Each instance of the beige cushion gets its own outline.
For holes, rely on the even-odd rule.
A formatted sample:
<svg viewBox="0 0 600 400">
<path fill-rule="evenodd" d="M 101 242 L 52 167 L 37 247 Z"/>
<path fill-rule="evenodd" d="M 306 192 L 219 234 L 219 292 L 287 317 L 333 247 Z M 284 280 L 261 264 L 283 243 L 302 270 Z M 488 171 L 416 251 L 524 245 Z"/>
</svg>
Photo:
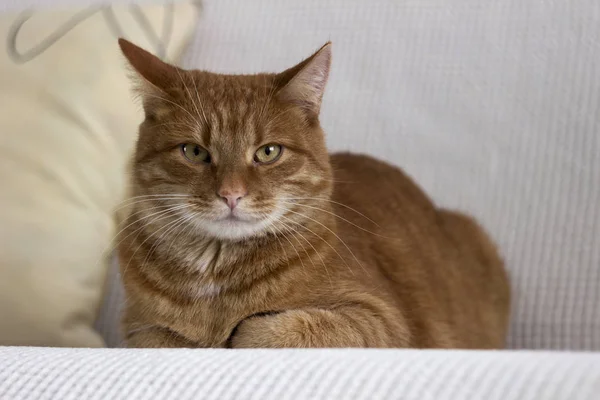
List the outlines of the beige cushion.
<svg viewBox="0 0 600 400">
<path fill-rule="evenodd" d="M 39 56 L 23 64 L 15 63 L 4 50 L 0 54 L 0 345 L 103 346 L 101 338 L 92 328 L 102 294 L 112 239 L 116 233 L 113 211 L 124 197 L 125 165 L 134 143 L 142 111 L 132 100 L 124 59 L 120 54 L 115 35 L 101 12 L 97 12 L 77 26 Z M 36 45 L 80 10 L 61 12 L 38 12 L 24 24 L 18 36 L 17 47 L 21 54 Z M 177 58 L 196 22 L 197 8 L 188 1 L 174 6 L 175 22 L 167 54 L 170 60 Z M 152 51 L 158 51 L 127 6 L 116 7 L 112 8 L 126 38 Z M 155 31 L 161 33 L 165 6 L 148 5 L 140 8 Z M 4 44 L 17 15 L 0 16 L 0 38 Z"/>
</svg>

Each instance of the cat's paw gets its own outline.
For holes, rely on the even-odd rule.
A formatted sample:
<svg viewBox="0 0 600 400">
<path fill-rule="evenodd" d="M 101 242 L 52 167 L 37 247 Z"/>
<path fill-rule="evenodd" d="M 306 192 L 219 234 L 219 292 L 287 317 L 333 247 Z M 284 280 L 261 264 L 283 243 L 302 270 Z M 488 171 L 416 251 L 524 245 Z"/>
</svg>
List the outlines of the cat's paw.
<svg viewBox="0 0 600 400">
<path fill-rule="evenodd" d="M 241 323 L 231 338 L 231 347 L 236 348 L 296 348 L 319 347 L 337 347 L 336 325 L 331 311 L 317 309 L 308 310 L 292 310 L 274 314 L 250 317 Z"/>
</svg>

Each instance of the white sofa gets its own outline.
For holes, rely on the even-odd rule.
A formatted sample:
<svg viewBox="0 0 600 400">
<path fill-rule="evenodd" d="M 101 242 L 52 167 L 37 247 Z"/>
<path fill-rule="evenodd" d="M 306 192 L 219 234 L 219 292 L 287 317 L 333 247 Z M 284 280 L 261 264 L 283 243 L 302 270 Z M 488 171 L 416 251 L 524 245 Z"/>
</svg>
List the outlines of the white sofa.
<svg viewBox="0 0 600 400">
<path fill-rule="evenodd" d="M 595 0 L 564 1 L 526 0 L 483 1 L 479 0 L 420 0 L 416 1 L 306 0 L 206 0 L 203 14 L 184 65 L 228 72 L 277 70 L 295 63 L 330 38 L 334 44 L 333 70 L 324 105 L 322 120 L 332 149 L 349 149 L 379 156 L 405 168 L 439 203 L 473 212 L 498 241 L 510 270 L 514 301 L 508 350 L 491 352 L 392 350 L 283 350 L 275 351 L 0 348 L 0 399 L 127 399 L 150 398 L 181 399 L 297 398 L 316 399 L 596 399 L 600 398 L 600 99 L 600 4 Z M 116 328 L 119 308 L 124 300 L 115 266 L 96 327 L 110 347 L 119 347 L 121 339 Z M 54 0 L 36 0 L 31 3 L 48 3 Z"/>
</svg>

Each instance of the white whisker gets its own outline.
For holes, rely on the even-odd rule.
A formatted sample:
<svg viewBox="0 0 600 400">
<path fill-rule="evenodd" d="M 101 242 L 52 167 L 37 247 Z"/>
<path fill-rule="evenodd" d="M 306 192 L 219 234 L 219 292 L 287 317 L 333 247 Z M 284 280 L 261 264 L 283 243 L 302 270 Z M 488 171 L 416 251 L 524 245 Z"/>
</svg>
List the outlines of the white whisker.
<svg viewBox="0 0 600 400">
<path fill-rule="evenodd" d="M 284 222 L 283 221 L 279 221 L 286 229 L 290 230 L 294 233 L 298 235 L 310 246 L 320 259 L 326 273 L 331 286 L 332 284 L 331 277 L 329 273 L 328 269 L 322 256 L 321 255 L 311 242 L 301 233 L 297 230 L 295 230 L 288 225 Z M 316 265 L 315 265 L 313 260 L 312 259 L 308 254 L 307 250 L 305 248 L 305 251 L 311 262 L 314 268 L 316 269 Z M 298 242 L 300 241 L 297 238 Z M 322 237 L 321 240 L 323 240 Z"/>
<path fill-rule="evenodd" d="M 146 97 L 151 97 L 159 99 L 163 101 L 165 101 L 176 106 L 182 110 L 192 118 L 192 122 L 197 122 L 196 118 L 185 108 L 179 104 L 175 102 L 159 96 L 148 94 L 147 93 L 143 95 Z"/>
<path fill-rule="evenodd" d="M 337 233 L 336 233 L 325 225 L 318 221 L 301 213 L 300 213 L 287 209 L 287 211 L 308 219 L 316 223 L 324 228 L 336 237 L 345 247 L 350 253 L 358 264 L 363 270 L 365 273 L 369 274 L 369 273 L 360 262 L 358 259 L 346 243 L 346 242 L 341 239 Z M 307 229 L 306 226 L 305 229 Z"/>
<path fill-rule="evenodd" d="M 289 197 L 287 198 L 279 198 L 276 200 L 316 200 L 329 202 L 343 207 L 350 210 L 363 217 L 374 224 L 379 227 L 380 225 L 376 222 L 357 210 L 351 207 L 339 202 L 330 199 L 318 197 Z"/>
<path fill-rule="evenodd" d="M 332 245 L 319 235 L 313 231 L 309 228 L 291 219 L 284 216 L 280 217 L 285 219 L 291 223 L 295 224 L 305 229 L 314 235 L 321 240 L 331 248 L 345 264 L 352 274 L 354 274 L 354 272 L 350 266 L 346 261 L 344 258 Z"/>
<path fill-rule="evenodd" d="M 129 265 L 135 256 L 135 255 L 145 243 L 155 235 L 160 232 L 170 227 L 174 224 L 178 223 L 181 219 L 185 218 L 185 216 L 176 219 L 164 225 L 148 236 L 137 248 L 129 259 L 123 270 L 123 274 L 124 276 L 126 272 Z"/>
<path fill-rule="evenodd" d="M 283 203 L 288 204 L 292 204 L 297 206 L 316 210 L 324 212 L 342 220 L 355 227 L 366 232 L 374 235 L 380 237 L 388 239 L 393 239 L 395 238 L 385 236 L 371 231 L 364 228 L 333 212 L 317 207 L 306 205 L 300 203 L 292 202 L 280 201 Z"/>
</svg>

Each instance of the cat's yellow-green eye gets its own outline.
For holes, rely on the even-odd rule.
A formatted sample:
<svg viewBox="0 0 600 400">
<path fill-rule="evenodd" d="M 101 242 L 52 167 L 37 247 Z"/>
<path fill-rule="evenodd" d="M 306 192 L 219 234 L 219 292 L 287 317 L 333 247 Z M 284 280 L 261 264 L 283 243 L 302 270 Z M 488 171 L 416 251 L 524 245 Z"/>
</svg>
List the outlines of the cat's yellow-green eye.
<svg viewBox="0 0 600 400">
<path fill-rule="evenodd" d="M 281 145 L 275 144 L 268 144 L 259 148 L 255 153 L 254 157 L 254 161 L 258 163 L 265 164 L 271 163 L 277 160 L 281 156 L 283 148 Z"/>
<path fill-rule="evenodd" d="M 210 163 L 211 161 L 210 153 L 205 149 L 197 144 L 193 143 L 187 143 L 181 145 L 181 151 L 185 158 L 190 161 L 194 163 Z"/>
</svg>

